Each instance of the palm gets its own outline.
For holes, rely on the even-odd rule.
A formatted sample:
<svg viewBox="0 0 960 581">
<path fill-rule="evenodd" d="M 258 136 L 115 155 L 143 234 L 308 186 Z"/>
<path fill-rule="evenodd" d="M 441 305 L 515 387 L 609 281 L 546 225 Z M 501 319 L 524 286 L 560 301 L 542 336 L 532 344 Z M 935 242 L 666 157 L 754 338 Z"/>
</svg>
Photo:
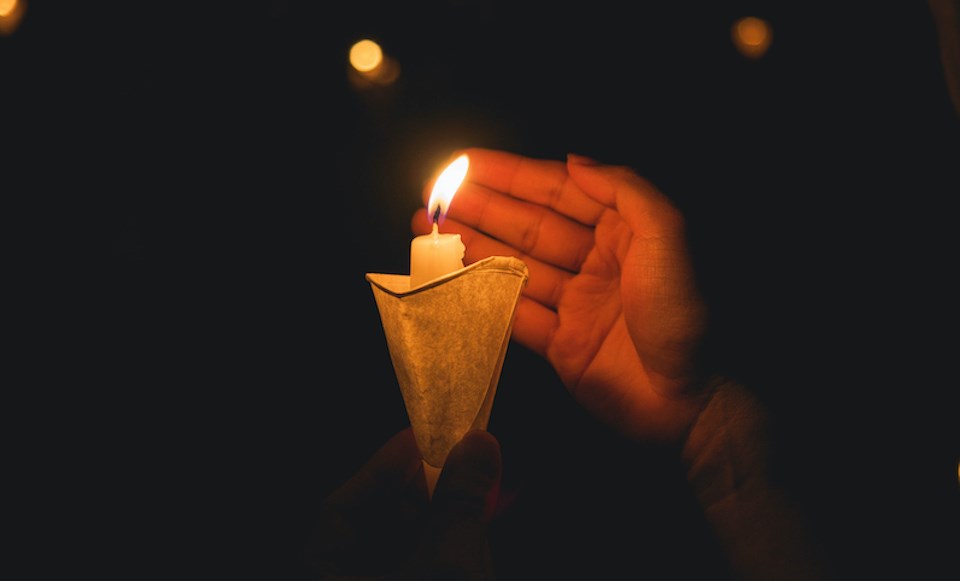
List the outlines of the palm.
<svg viewBox="0 0 960 581">
<path fill-rule="evenodd" d="M 685 392 L 687 378 L 667 368 L 678 357 L 692 357 L 691 353 L 674 353 L 675 346 L 696 344 L 699 338 L 699 319 L 667 315 L 678 311 L 669 303 L 673 287 L 681 288 L 686 283 L 662 276 L 663 270 L 649 267 L 661 251 L 648 251 L 651 246 L 662 249 L 663 245 L 646 240 L 638 240 L 617 214 L 610 213 L 595 227 L 595 245 L 578 273 L 565 285 L 557 306 L 559 324 L 546 351 L 546 356 L 572 394 L 584 408 L 622 432 L 638 439 L 674 439 L 686 426 L 689 406 Z M 659 296 L 669 299 L 657 305 Z"/>
<path fill-rule="evenodd" d="M 696 410 L 692 365 L 704 324 L 704 309 L 696 291 L 683 237 L 683 219 L 665 197 L 625 168 L 585 169 L 554 161 L 533 160 L 509 153 L 469 149 L 472 179 L 460 188 L 445 228 L 463 235 L 467 263 L 492 255 L 512 255 L 524 260 L 531 272 L 514 321 L 513 339 L 547 358 L 578 402 L 601 420 L 635 439 L 677 440 L 691 422 Z M 423 209 L 413 218 L 413 231 L 424 234 L 431 227 Z"/>
</svg>

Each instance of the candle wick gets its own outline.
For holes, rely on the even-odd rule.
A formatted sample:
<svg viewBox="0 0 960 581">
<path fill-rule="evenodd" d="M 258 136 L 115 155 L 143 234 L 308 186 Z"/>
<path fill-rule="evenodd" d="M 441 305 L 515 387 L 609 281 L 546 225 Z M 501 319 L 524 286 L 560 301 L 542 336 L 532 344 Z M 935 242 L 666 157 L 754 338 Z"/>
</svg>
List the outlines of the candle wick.
<svg viewBox="0 0 960 581">
<path fill-rule="evenodd" d="M 441 207 L 438 205 L 435 209 L 433 215 L 433 221 L 436 225 L 439 221 L 441 213 Z"/>
</svg>

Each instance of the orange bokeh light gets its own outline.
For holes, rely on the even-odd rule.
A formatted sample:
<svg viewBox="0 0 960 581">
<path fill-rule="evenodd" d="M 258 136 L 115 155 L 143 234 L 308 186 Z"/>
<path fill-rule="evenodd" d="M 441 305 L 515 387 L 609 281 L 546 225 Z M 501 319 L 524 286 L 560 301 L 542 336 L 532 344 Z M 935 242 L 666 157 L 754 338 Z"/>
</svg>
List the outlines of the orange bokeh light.
<svg viewBox="0 0 960 581">
<path fill-rule="evenodd" d="M 26 8 L 26 4 L 25 0 L 0 0 L 0 35 L 8 35 L 13 33 L 18 27 L 23 17 Z"/>
<path fill-rule="evenodd" d="M 761 58 L 768 50 L 772 40 L 772 32 L 770 24 L 761 18 L 748 16 L 739 19 L 732 25 L 731 34 L 734 45 L 740 53 L 749 58 L 754 59 Z"/>
<path fill-rule="evenodd" d="M 375 41 L 368 39 L 363 39 L 353 44 L 349 53 L 350 64 L 358 71 L 365 73 L 369 73 L 373 71 L 382 64 L 383 58 L 382 48 Z"/>
<path fill-rule="evenodd" d="M 370 39 L 361 39 L 354 43 L 349 50 L 349 72 L 350 80 L 356 88 L 367 89 L 391 85 L 397 80 L 400 71 L 398 63 L 383 51 L 379 43 Z"/>
<path fill-rule="evenodd" d="M 5 17 L 12 13 L 18 4 L 18 0 L 0 0 L 0 17 Z"/>
</svg>

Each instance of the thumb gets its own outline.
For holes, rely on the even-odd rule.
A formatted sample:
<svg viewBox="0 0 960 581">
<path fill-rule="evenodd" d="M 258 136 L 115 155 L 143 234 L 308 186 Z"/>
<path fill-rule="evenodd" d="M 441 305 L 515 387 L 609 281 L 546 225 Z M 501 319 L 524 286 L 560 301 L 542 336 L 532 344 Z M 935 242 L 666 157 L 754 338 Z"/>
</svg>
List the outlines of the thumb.
<svg viewBox="0 0 960 581">
<path fill-rule="evenodd" d="M 486 579 L 492 577 L 486 532 L 500 488 L 502 461 L 499 443 L 493 435 L 483 430 L 470 430 L 449 453 L 437 483 L 430 505 L 425 541 L 422 547 L 421 564 L 433 573 L 462 575 L 464 579 Z"/>
<path fill-rule="evenodd" d="M 502 461 L 499 443 L 493 435 L 484 430 L 475 429 L 467 432 L 458 444 L 452 448 L 445 462 L 432 499 L 433 510 L 437 517 L 444 515 L 449 518 L 477 518 L 484 522 L 489 522 L 499 489 L 502 467 Z"/>
</svg>

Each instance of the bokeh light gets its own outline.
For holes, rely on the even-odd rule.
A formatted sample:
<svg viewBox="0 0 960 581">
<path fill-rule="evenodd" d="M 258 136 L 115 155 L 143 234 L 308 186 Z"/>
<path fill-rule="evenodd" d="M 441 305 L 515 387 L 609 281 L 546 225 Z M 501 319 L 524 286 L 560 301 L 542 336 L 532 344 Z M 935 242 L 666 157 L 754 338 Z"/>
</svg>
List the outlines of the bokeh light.
<svg viewBox="0 0 960 581">
<path fill-rule="evenodd" d="M 372 39 L 366 38 L 357 41 L 351 45 L 349 52 L 349 74 L 352 84 L 359 89 L 369 89 L 374 87 L 391 85 L 399 78 L 400 67 L 396 61 L 384 52 L 380 44 Z"/>
<path fill-rule="evenodd" d="M 752 59 L 758 59 L 765 55 L 768 50 L 772 40 L 772 31 L 769 23 L 761 18 L 750 16 L 739 18 L 732 26 L 731 33 L 734 45 L 741 54 Z"/>
<path fill-rule="evenodd" d="M 358 71 L 365 73 L 369 73 L 381 66 L 383 59 L 383 55 L 381 47 L 375 41 L 368 39 L 363 39 L 353 44 L 349 52 L 350 64 Z"/>
<path fill-rule="evenodd" d="M 18 27 L 22 19 L 26 9 L 26 4 L 25 0 L 0 0 L 0 35 L 8 35 L 13 33 Z"/>
<path fill-rule="evenodd" d="M 18 4 L 18 0 L 0 0 L 0 17 L 4 17 L 12 13 Z"/>
</svg>

